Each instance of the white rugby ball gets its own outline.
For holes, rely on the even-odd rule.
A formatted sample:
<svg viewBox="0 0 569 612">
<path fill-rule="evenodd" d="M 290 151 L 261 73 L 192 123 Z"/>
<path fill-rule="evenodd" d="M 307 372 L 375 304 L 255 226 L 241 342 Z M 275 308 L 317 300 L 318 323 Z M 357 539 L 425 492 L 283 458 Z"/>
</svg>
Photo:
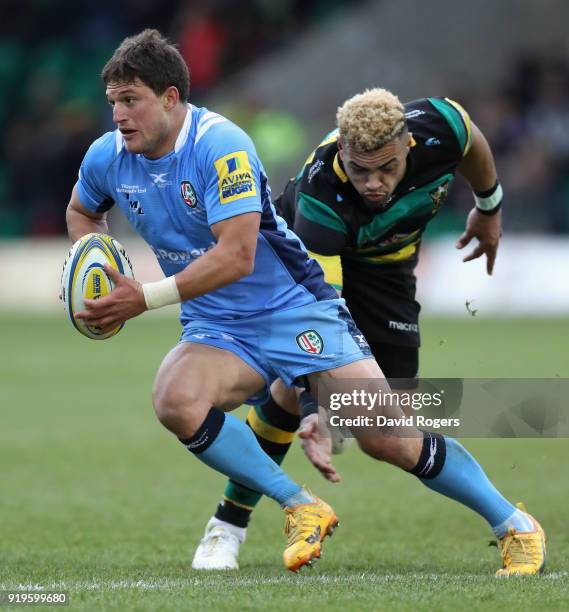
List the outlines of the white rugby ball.
<svg viewBox="0 0 569 612">
<path fill-rule="evenodd" d="M 113 290 L 114 284 L 103 268 L 104 264 L 108 264 L 129 278 L 135 279 L 130 261 L 122 245 L 112 237 L 102 233 L 91 233 L 82 237 L 74 244 L 69 252 L 64 264 L 61 280 L 61 297 L 67 314 L 72 324 L 80 333 L 89 338 L 99 340 L 103 340 L 115 335 L 122 329 L 122 325 L 107 333 L 103 333 L 96 327 L 89 327 L 82 321 L 75 317 L 76 313 L 84 310 L 84 299 L 96 299 L 105 296 Z"/>
<path fill-rule="evenodd" d="M 333 413 L 327 411 L 323 408 L 319 406 L 319 417 L 325 425 L 327 430 L 323 435 L 331 437 L 331 452 L 335 455 L 344 453 L 354 440 L 354 438 L 349 429 L 343 426 L 332 426 L 330 423 L 330 417 Z"/>
<path fill-rule="evenodd" d="M 342 427 L 329 427 L 330 435 L 331 435 L 332 447 L 331 452 L 335 455 L 344 453 L 354 441 L 354 437 L 350 434 L 349 430 Z"/>
</svg>

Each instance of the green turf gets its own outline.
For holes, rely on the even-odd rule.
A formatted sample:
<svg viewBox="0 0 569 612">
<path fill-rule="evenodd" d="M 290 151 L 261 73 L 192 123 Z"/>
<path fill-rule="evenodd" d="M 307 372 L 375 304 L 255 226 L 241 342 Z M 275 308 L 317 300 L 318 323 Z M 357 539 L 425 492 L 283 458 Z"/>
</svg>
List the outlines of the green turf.
<svg viewBox="0 0 569 612">
<path fill-rule="evenodd" d="M 528 580 L 495 580 L 491 575 L 500 562 L 495 548 L 486 546 L 491 536 L 484 522 L 465 508 L 434 495 L 412 477 L 362 456 L 354 447 L 335 462 L 344 479 L 338 486 L 325 483 L 295 448 L 285 465 L 293 478 L 306 483 L 334 505 L 342 521 L 341 529 L 324 547 L 324 557 L 314 569 L 295 576 L 282 570 L 282 517 L 274 502 L 261 501 L 241 557 L 241 572 L 206 575 L 189 570 L 191 554 L 221 492 L 224 479 L 197 462 L 155 420 L 149 398 L 154 373 L 163 355 L 178 337 L 177 322 L 149 316 L 132 321 L 118 337 L 98 344 L 78 336 L 62 318 L 0 317 L 0 465 L 1 525 L 0 589 L 32 584 L 70 591 L 71 609 L 132 610 L 241 609 L 412 610 L 567 609 L 569 542 L 565 513 L 569 490 L 566 470 L 569 440 L 465 440 L 466 445 L 479 458 L 496 484 L 513 500 L 523 499 L 542 521 L 551 539 L 548 574 Z M 466 317 L 461 321 L 424 321 L 422 372 L 426 376 L 569 377 L 566 347 L 569 340 L 568 321 L 490 321 Z"/>
</svg>

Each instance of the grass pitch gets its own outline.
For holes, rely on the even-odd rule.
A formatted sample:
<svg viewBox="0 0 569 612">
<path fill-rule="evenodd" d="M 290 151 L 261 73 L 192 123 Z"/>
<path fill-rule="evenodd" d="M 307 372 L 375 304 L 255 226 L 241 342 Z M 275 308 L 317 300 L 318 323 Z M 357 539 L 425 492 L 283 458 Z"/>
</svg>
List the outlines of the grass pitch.
<svg viewBox="0 0 569 612">
<path fill-rule="evenodd" d="M 225 480 L 194 459 L 156 422 L 149 400 L 154 374 L 162 357 L 178 338 L 177 322 L 148 314 L 128 324 L 117 338 L 97 344 L 79 336 L 62 317 L 39 319 L 0 317 L 0 466 L 1 589 L 31 588 L 68 591 L 71 610 L 233 610 L 238 609 L 419 610 L 567 609 L 569 541 L 565 515 L 569 486 L 566 470 L 569 440 L 464 440 L 467 447 L 477 456 L 497 486 L 513 501 L 522 499 L 542 522 L 549 536 L 550 556 L 546 575 L 529 579 L 495 580 L 492 574 L 500 562 L 496 549 L 486 546 L 492 535 L 483 520 L 464 508 L 432 493 L 410 476 L 366 458 L 354 447 L 335 461 L 344 479 L 340 485 L 327 484 L 308 464 L 296 446 L 284 464 L 288 472 L 334 505 L 343 523 L 332 539 L 325 542 L 323 558 L 314 568 L 293 576 L 282 569 L 282 515 L 275 503 L 263 499 L 257 510 L 241 558 L 241 572 L 208 574 L 190 570 L 192 553 L 221 493 Z M 568 320 L 488 321 L 467 317 L 462 321 L 423 321 L 422 375 L 444 377 L 569 377 L 566 347 L 569 341 Z"/>
</svg>

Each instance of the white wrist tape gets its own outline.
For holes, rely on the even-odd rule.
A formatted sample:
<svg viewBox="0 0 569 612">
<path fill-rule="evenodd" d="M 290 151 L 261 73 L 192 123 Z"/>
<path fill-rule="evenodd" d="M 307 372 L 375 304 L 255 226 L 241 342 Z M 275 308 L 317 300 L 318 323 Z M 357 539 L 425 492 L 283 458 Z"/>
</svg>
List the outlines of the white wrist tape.
<svg viewBox="0 0 569 612">
<path fill-rule="evenodd" d="M 474 195 L 476 206 L 479 210 L 485 211 L 489 211 L 493 210 L 500 205 L 503 197 L 503 193 L 502 186 L 498 184 L 494 192 L 490 196 L 486 197 L 480 197 L 475 194 Z"/>
<path fill-rule="evenodd" d="M 156 309 L 164 306 L 181 302 L 181 297 L 176 283 L 175 276 L 170 276 L 156 282 L 144 283 L 142 288 L 146 304 L 148 310 Z"/>
</svg>

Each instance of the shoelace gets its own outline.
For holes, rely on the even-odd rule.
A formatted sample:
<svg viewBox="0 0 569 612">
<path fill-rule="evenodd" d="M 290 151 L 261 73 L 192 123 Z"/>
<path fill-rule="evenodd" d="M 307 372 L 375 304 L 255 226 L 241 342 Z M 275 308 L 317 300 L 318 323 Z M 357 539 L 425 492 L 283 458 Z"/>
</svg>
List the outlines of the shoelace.
<svg viewBox="0 0 569 612">
<path fill-rule="evenodd" d="M 303 539 L 313 533 L 318 526 L 318 520 L 321 516 L 316 509 L 303 509 L 301 512 L 300 509 L 296 511 L 287 511 L 287 515 L 284 532 L 288 539 L 288 545 L 290 546 Z M 300 513 L 300 518 L 294 515 Z"/>
<path fill-rule="evenodd" d="M 524 538 L 518 537 L 514 530 L 510 530 L 510 538 L 504 544 L 502 550 L 502 555 L 505 567 L 528 564 L 528 556 L 531 557 L 531 562 L 535 562 L 539 554 L 537 543 L 535 539 Z"/>
</svg>

